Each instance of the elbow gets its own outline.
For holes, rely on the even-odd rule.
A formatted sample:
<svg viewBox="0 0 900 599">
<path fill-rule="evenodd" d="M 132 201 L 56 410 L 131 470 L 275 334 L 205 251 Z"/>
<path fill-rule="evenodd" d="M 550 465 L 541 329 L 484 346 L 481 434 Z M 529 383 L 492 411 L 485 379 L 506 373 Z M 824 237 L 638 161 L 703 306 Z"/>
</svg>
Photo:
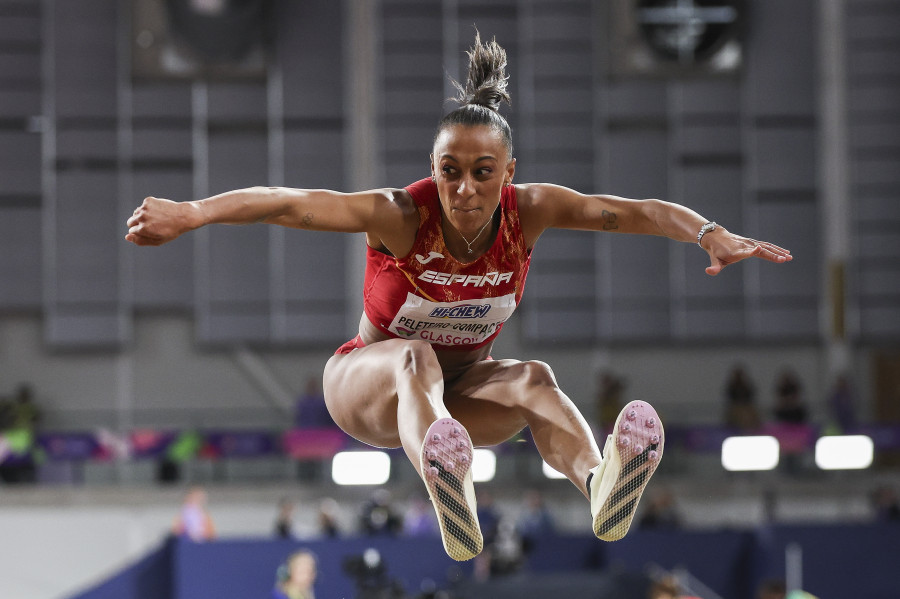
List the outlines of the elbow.
<svg viewBox="0 0 900 599">
<path fill-rule="evenodd" d="M 666 215 L 668 203 L 658 199 L 646 199 L 641 201 L 641 211 L 644 217 L 644 220 L 649 231 L 657 235 L 665 235 L 665 228 L 663 224 L 666 220 Z"/>
</svg>

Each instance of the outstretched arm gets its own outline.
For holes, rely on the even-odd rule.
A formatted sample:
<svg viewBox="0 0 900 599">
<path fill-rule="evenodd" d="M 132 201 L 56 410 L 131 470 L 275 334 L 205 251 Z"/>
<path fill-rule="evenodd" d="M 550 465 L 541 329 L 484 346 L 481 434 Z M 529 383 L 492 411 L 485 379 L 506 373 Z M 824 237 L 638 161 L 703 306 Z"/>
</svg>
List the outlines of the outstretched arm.
<svg viewBox="0 0 900 599">
<path fill-rule="evenodd" d="M 305 190 L 277 187 L 253 187 L 223 193 L 206 199 L 188 202 L 174 202 L 166 199 L 147 197 L 126 223 L 129 229 L 125 239 L 138 245 L 162 245 L 185 233 L 208 224 L 241 224 L 264 223 L 321 231 L 366 232 L 375 235 L 389 247 L 396 243 L 408 220 L 407 211 L 395 201 L 400 190 L 383 189 L 350 194 L 324 190 Z"/>
<path fill-rule="evenodd" d="M 636 200 L 606 195 L 585 195 L 564 187 L 546 184 L 518 185 L 523 232 L 530 247 L 546 228 L 557 228 L 659 235 L 682 242 L 696 242 L 701 227 L 709 221 L 691 209 L 677 204 L 654 199 Z M 706 269 L 707 274 L 715 276 L 726 266 L 747 258 L 756 257 L 778 263 L 793 260 L 790 251 L 770 243 L 758 241 L 732 233 L 720 225 L 715 230 L 705 234 L 700 245 L 709 254 L 711 263 Z"/>
</svg>

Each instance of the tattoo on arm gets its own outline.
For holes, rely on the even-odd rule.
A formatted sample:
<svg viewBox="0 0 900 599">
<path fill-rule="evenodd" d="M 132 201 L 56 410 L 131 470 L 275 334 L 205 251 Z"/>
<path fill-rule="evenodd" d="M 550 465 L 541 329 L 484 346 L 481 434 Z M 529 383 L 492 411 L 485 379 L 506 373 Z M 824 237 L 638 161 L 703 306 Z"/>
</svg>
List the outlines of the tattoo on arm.
<svg viewBox="0 0 900 599">
<path fill-rule="evenodd" d="M 618 229 L 617 218 L 617 214 L 606 210 L 602 210 L 603 226 L 603 230 L 614 230 Z"/>
<path fill-rule="evenodd" d="M 303 216 L 302 221 L 301 221 L 304 226 L 308 227 L 312 224 L 313 218 L 314 218 L 313 213 L 309 212 Z"/>
</svg>

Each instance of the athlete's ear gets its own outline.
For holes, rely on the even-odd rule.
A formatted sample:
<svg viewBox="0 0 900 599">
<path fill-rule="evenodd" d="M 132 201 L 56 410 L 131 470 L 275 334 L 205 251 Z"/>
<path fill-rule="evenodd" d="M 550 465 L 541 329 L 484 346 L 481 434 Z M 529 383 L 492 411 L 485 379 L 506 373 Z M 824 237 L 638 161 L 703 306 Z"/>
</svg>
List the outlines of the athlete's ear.
<svg viewBox="0 0 900 599">
<path fill-rule="evenodd" d="M 514 158 L 508 162 L 506 169 L 507 171 L 506 183 L 511 185 L 514 176 L 516 163 L 516 159 Z"/>
<path fill-rule="evenodd" d="M 429 157 L 430 167 L 432 178 L 435 178 L 436 174 L 434 162 L 434 154 L 430 152 Z"/>
</svg>

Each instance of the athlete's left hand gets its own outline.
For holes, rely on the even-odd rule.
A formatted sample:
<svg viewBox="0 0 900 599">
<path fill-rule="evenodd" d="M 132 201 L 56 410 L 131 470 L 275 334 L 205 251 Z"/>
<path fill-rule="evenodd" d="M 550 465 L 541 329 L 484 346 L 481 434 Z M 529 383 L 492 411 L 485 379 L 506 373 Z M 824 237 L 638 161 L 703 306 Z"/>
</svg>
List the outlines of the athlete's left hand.
<svg viewBox="0 0 900 599">
<path fill-rule="evenodd" d="M 790 251 L 768 242 L 763 242 L 737 235 L 721 227 L 703 236 L 701 247 L 706 250 L 710 257 L 711 264 L 705 270 L 708 275 L 715 276 L 726 266 L 748 258 L 755 257 L 777 263 L 783 263 L 793 260 Z"/>
</svg>

